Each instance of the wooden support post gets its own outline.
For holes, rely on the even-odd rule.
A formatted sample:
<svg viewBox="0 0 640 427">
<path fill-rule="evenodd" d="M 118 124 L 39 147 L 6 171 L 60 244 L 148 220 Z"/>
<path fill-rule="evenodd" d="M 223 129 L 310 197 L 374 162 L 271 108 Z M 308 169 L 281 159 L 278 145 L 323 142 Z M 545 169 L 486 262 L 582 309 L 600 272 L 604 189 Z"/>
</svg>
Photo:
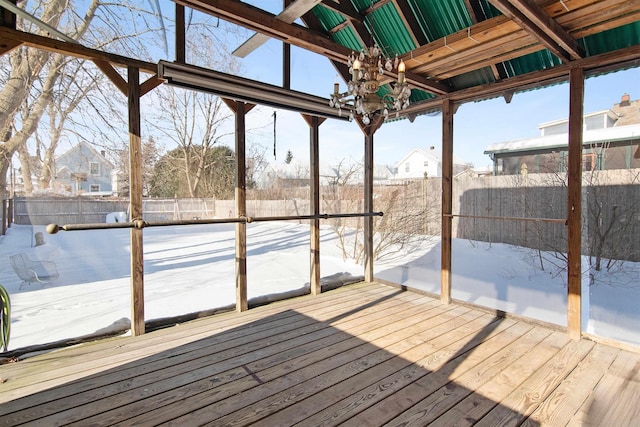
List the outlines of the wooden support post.
<svg viewBox="0 0 640 427">
<path fill-rule="evenodd" d="M 181 63 L 185 63 L 186 59 L 185 54 L 185 11 L 185 6 L 176 3 L 175 6 L 176 25 L 175 36 L 176 62 Z"/>
<path fill-rule="evenodd" d="M 236 123 L 235 136 L 236 172 L 236 186 L 235 190 L 236 210 L 236 215 L 239 217 L 246 216 L 246 164 L 245 113 L 244 102 L 236 101 L 235 118 Z M 236 223 L 236 311 L 246 311 L 248 308 L 247 287 L 246 248 L 246 223 Z"/>
<path fill-rule="evenodd" d="M 14 206 L 15 198 L 11 196 L 8 200 L 7 217 L 7 228 L 11 228 L 12 225 L 14 221 Z"/>
<path fill-rule="evenodd" d="M 368 213 L 373 212 L 373 178 L 374 160 L 373 145 L 375 128 L 372 132 L 365 132 L 364 162 L 364 211 Z M 374 282 L 374 265 L 373 267 L 374 253 L 373 236 L 374 232 L 373 221 L 373 217 L 363 217 L 364 225 L 364 278 L 365 282 Z"/>
<path fill-rule="evenodd" d="M 310 158 L 311 172 L 310 195 L 310 215 L 320 215 L 320 196 L 319 149 L 319 126 L 326 119 L 315 116 L 302 115 L 310 128 Z M 311 294 L 316 295 L 321 294 L 320 271 L 320 223 L 319 219 L 312 219 L 310 222 L 310 284 Z"/>
<path fill-rule="evenodd" d="M 2 223 L 1 234 L 2 236 L 6 235 L 7 228 L 8 224 L 8 199 L 3 199 L 2 202 Z"/>
<path fill-rule="evenodd" d="M 443 101 L 442 112 L 442 193 L 441 259 L 441 302 L 448 305 L 451 301 L 451 280 L 452 258 L 452 218 L 453 176 L 453 124 L 454 108 L 453 101 L 447 99 Z"/>
<path fill-rule="evenodd" d="M 572 68 L 570 72 L 569 128 L 568 169 L 568 202 L 567 207 L 568 245 L 567 249 L 568 257 L 567 265 L 568 271 L 568 282 L 567 329 L 569 337 L 574 340 L 580 340 L 581 334 L 581 236 L 582 174 L 583 115 L 584 91 L 584 70 L 580 68 Z"/>
<path fill-rule="evenodd" d="M 235 191 L 236 213 L 237 217 L 242 217 L 246 216 L 246 135 L 245 116 L 255 105 L 227 99 L 222 99 L 226 104 L 235 114 L 235 144 L 236 166 L 236 186 Z M 236 263 L 236 311 L 248 311 L 247 284 L 246 249 L 246 223 L 236 223 Z"/>
<path fill-rule="evenodd" d="M 142 220 L 143 213 L 142 208 L 142 167 L 141 134 L 139 68 L 128 66 L 128 98 L 129 120 L 129 135 L 130 207 L 131 221 Z M 130 228 L 131 263 L 131 326 L 132 336 L 145 334 L 144 301 L 143 234 L 142 228 Z"/>
<path fill-rule="evenodd" d="M 291 89 L 291 46 L 289 43 L 283 42 L 283 80 L 282 87 L 286 89 Z M 283 0 L 283 11 L 291 4 L 293 0 Z"/>
</svg>

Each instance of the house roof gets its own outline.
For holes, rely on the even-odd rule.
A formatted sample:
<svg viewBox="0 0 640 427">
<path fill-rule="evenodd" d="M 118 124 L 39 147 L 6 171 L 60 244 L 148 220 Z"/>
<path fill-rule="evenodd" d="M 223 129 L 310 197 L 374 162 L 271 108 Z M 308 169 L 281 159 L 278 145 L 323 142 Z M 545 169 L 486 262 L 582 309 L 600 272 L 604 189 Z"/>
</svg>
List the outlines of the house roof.
<svg viewBox="0 0 640 427">
<path fill-rule="evenodd" d="M 420 155 L 428 159 L 432 159 L 440 164 L 442 161 L 442 153 L 434 149 L 427 150 L 420 148 L 413 148 L 408 154 L 393 166 L 398 167 L 402 164 L 409 160 L 412 156 L 416 155 Z M 468 163 L 454 155 L 453 162 L 455 164 L 466 165 Z"/>
<path fill-rule="evenodd" d="M 349 77 L 347 62 L 349 54 L 375 42 L 388 57 L 399 56 L 407 66 L 406 79 L 412 85 L 411 105 L 402 113 L 409 118 L 441 109 L 443 99 L 465 102 L 505 95 L 566 81 L 572 68 L 580 66 L 590 75 L 636 66 L 640 60 L 640 2 L 624 0 L 541 0 L 535 1 L 513 0 L 357 0 L 345 1 L 295 0 L 278 16 L 240 1 L 208 2 L 189 0 L 173 0 L 178 3 L 207 13 L 327 57 L 346 81 Z M 392 72 L 384 74 L 379 96 L 389 92 L 397 75 Z M 296 11 L 301 20 L 283 18 Z"/>
<path fill-rule="evenodd" d="M 484 154 L 493 154 L 523 152 L 542 149 L 565 148 L 568 146 L 568 134 L 560 134 L 495 143 L 490 145 L 485 149 Z M 583 132 L 583 145 L 589 145 L 606 142 L 611 142 L 640 139 L 640 124 L 631 125 L 590 130 Z"/>
<path fill-rule="evenodd" d="M 419 155 L 425 158 L 440 162 L 441 158 L 441 154 L 437 153 L 433 150 L 428 151 L 421 148 L 413 148 L 410 152 L 394 165 L 396 168 L 409 160 L 413 156 Z"/>
<path fill-rule="evenodd" d="M 618 115 L 610 109 L 605 109 L 607 110 L 603 110 L 586 114 L 582 117 L 586 118 L 605 114 L 609 116 L 614 121 L 618 119 Z M 537 126 L 539 129 L 543 129 L 552 126 L 565 123 L 568 123 L 568 117 L 563 119 L 555 120 L 543 123 Z"/>
<path fill-rule="evenodd" d="M 56 162 L 61 162 L 64 158 L 69 156 L 76 151 L 82 148 L 84 148 L 92 153 L 96 158 L 112 167 L 114 165 L 103 155 L 90 144 L 85 141 L 80 141 L 68 150 L 56 157 Z"/>
</svg>

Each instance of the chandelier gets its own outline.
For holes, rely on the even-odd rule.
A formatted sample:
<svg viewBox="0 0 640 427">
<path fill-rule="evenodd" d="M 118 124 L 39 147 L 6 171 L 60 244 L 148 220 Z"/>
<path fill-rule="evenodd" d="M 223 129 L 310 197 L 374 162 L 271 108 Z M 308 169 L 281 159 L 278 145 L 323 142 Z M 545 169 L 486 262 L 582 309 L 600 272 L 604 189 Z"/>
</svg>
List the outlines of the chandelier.
<svg viewBox="0 0 640 427">
<path fill-rule="evenodd" d="M 349 119 L 353 121 L 354 113 L 362 116 L 362 121 L 366 126 L 370 123 L 372 115 L 381 110 L 386 119 L 390 110 L 399 111 L 408 107 L 411 89 L 405 80 L 405 63 L 397 58 L 397 54 L 393 61 L 389 58 L 383 58 L 380 49 L 375 44 L 371 47 L 366 48 L 357 55 L 352 52 L 347 63 L 352 78 L 347 84 L 347 91 L 340 94 L 338 82 L 334 83 L 334 91 L 331 95 L 329 105 L 340 110 L 349 109 Z M 377 94 L 380 84 L 378 80 L 386 71 L 390 72 L 397 69 L 397 82 L 393 85 L 391 93 L 386 94 L 382 97 Z"/>
</svg>

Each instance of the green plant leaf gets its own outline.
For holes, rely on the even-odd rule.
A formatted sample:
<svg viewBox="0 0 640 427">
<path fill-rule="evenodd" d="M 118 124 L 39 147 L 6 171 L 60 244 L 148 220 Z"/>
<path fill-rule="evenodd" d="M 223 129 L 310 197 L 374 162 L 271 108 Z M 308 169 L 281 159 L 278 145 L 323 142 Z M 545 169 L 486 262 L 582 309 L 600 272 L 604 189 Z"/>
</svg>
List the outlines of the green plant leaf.
<svg viewBox="0 0 640 427">
<path fill-rule="evenodd" d="M 1 284 L 0 286 L 0 340 L 2 347 L 3 351 L 6 352 L 8 348 L 10 336 L 11 316 L 11 306 L 9 293 L 7 291 Z"/>
</svg>

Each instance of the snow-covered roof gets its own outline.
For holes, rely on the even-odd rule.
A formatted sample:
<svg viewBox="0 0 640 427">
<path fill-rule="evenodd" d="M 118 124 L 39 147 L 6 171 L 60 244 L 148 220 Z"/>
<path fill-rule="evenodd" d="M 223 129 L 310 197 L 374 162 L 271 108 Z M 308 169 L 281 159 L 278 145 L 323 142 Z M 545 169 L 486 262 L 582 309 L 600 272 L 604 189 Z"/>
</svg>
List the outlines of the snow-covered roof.
<svg viewBox="0 0 640 427">
<path fill-rule="evenodd" d="M 614 120 L 618 120 L 618 115 L 610 109 L 602 110 L 586 114 L 582 117 L 587 118 L 600 115 L 605 115 L 605 114 Z M 560 124 L 566 123 L 568 122 L 568 118 L 561 119 L 547 122 L 538 125 L 538 129 L 542 129 Z"/>
<path fill-rule="evenodd" d="M 441 152 L 434 149 L 433 148 L 428 151 L 424 149 L 420 148 L 413 148 L 408 154 L 393 166 L 397 168 L 406 162 L 412 157 L 416 155 L 420 155 L 424 158 L 429 158 L 436 161 L 441 164 L 442 160 L 442 156 Z M 453 163 L 463 165 L 469 163 L 454 155 L 453 159 Z"/>
<path fill-rule="evenodd" d="M 568 134 L 565 133 L 539 137 L 522 139 L 491 144 L 485 149 L 484 154 L 491 154 L 528 151 L 539 149 L 563 148 L 568 146 Z M 599 143 L 621 141 L 640 138 L 640 124 L 606 128 L 584 131 L 583 136 L 583 145 L 589 145 Z"/>
</svg>

